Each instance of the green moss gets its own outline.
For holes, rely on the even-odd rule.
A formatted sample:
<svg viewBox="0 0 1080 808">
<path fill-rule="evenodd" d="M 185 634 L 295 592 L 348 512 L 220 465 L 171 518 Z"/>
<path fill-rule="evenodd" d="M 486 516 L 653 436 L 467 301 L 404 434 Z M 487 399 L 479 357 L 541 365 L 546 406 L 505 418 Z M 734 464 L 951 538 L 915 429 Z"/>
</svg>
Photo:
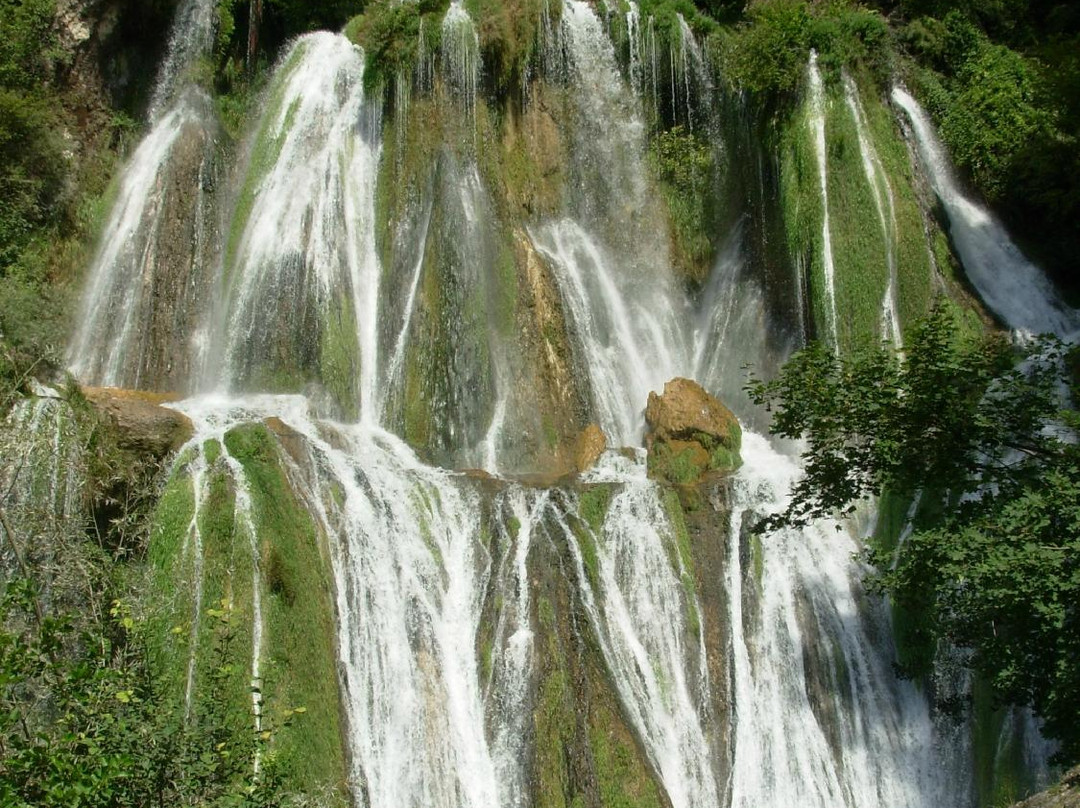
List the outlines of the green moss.
<svg viewBox="0 0 1080 808">
<path fill-rule="evenodd" d="M 659 180 L 659 188 L 668 208 L 673 231 L 673 244 L 676 264 L 687 279 L 698 283 L 703 282 L 709 272 L 716 247 L 714 239 L 719 229 L 716 225 L 715 163 L 712 146 L 709 142 L 679 125 L 670 130 L 658 133 L 649 146 L 649 163 Z"/>
<path fill-rule="evenodd" d="M 589 739 L 592 750 L 601 805 L 607 808 L 659 808 L 662 804 L 657 786 L 641 759 L 640 754 L 624 731 L 618 732 L 612 727 L 618 720 L 618 716 L 604 708 L 598 708 L 591 711 Z"/>
<path fill-rule="evenodd" d="M 882 304 L 889 280 L 886 240 L 883 235 L 872 191 L 863 167 L 855 119 L 840 93 L 829 93 L 826 120 L 826 145 L 830 225 L 835 271 L 835 290 L 837 334 L 841 350 L 850 351 L 861 345 L 875 344 L 880 340 Z"/>
<path fill-rule="evenodd" d="M 681 485 L 691 484 L 699 480 L 709 467 L 709 459 L 706 453 L 702 459 L 703 452 L 691 447 L 683 448 L 676 452 L 671 446 L 663 442 L 656 442 L 649 451 L 647 459 L 648 473 L 654 478 Z"/>
<path fill-rule="evenodd" d="M 596 484 L 587 486 L 580 496 L 579 501 L 578 513 L 594 532 L 598 533 L 602 531 L 607 512 L 614 492 L 611 486 L 606 484 Z"/>
<path fill-rule="evenodd" d="M 326 313 L 321 334 L 319 367 L 323 383 L 346 419 L 356 419 L 359 415 L 359 398 L 357 384 L 360 374 L 359 347 L 357 343 L 357 319 L 351 303 L 344 295 L 331 303 L 331 307 Z"/>
<path fill-rule="evenodd" d="M 907 146 L 900 132 L 892 109 L 877 96 L 863 91 L 862 96 L 868 130 L 890 183 L 896 222 L 896 241 L 897 298 L 902 329 L 925 316 L 930 309 L 934 294 L 933 264 L 926 238 L 924 216 L 915 190 L 916 180 Z M 860 86 L 873 86 L 870 82 L 862 80 Z"/>
<path fill-rule="evenodd" d="M 214 466 L 221 453 L 221 444 L 215 439 L 211 439 L 204 442 L 202 447 L 202 451 L 208 466 Z"/>
<path fill-rule="evenodd" d="M 230 430 L 225 437 L 226 450 L 242 464 L 251 496 L 255 525 L 258 533 L 265 627 L 264 690 L 269 694 L 274 718 L 283 723 L 287 710 L 303 705 L 305 713 L 293 715 L 289 724 L 276 735 L 273 750 L 287 778 L 309 791 L 324 787 L 339 795 L 345 794 L 346 773 L 340 724 L 332 591 L 325 553 L 317 528 L 289 486 L 275 439 L 263 424 L 250 424 Z"/>
<path fill-rule="evenodd" d="M 151 572 L 152 615 L 149 621 L 148 638 L 152 663 L 174 694 L 180 694 L 180 677 L 185 668 L 193 605 L 194 581 L 189 580 L 194 571 L 182 555 L 182 548 L 189 535 L 194 512 L 195 500 L 192 480 L 183 465 L 178 465 L 160 497 L 152 518 L 148 555 Z"/>
<path fill-rule="evenodd" d="M 972 743 L 978 808 L 1005 808 L 1024 798 L 1031 791 L 1032 783 L 1025 764 L 1022 739 L 1009 736 L 1008 711 L 995 703 L 990 684 L 980 677 L 975 680 L 972 690 Z"/>
<path fill-rule="evenodd" d="M 684 591 L 688 625 L 689 630 L 696 635 L 700 629 L 700 616 L 698 612 L 695 578 L 695 568 L 690 537 L 684 514 L 680 495 L 673 489 L 667 488 L 662 495 L 662 503 L 671 528 L 674 547 L 679 559 L 672 559 L 672 567 L 680 573 L 680 580 Z"/>
</svg>

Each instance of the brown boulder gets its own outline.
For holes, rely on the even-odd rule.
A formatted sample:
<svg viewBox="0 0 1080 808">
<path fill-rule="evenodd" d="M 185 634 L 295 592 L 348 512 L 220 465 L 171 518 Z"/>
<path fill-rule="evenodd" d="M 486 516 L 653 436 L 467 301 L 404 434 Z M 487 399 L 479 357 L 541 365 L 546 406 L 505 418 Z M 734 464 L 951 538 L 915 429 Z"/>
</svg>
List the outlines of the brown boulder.
<svg viewBox="0 0 1080 808">
<path fill-rule="evenodd" d="M 116 429 L 117 445 L 126 450 L 160 459 L 179 448 L 193 435 L 194 429 L 190 420 L 186 415 L 161 405 L 177 399 L 173 396 L 124 389 L 83 387 L 82 392 L 86 399 L 97 411 L 108 419 Z"/>
<path fill-rule="evenodd" d="M 607 439 L 604 433 L 598 425 L 590 424 L 578 436 L 575 443 L 575 467 L 578 473 L 585 473 L 593 467 L 607 448 Z"/>
<path fill-rule="evenodd" d="M 665 384 L 663 395 L 650 393 L 645 415 L 647 424 L 646 445 L 649 451 L 648 466 L 651 475 L 675 483 L 693 483 L 708 471 L 732 471 L 740 466 L 741 429 L 737 419 L 731 411 L 694 381 L 677 377 Z"/>
</svg>

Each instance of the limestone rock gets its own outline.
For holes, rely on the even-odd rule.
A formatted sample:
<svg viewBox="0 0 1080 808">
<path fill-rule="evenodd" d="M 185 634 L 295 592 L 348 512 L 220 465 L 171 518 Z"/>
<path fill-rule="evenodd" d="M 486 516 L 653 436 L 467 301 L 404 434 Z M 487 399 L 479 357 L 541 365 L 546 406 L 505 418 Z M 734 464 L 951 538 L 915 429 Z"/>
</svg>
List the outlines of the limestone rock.
<svg viewBox="0 0 1080 808">
<path fill-rule="evenodd" d="M 607 438 L 599 426 L 595 424 L 589 424 L 578 437 L 575 444 L 575 467 L 578 473 L 585 473 L 593 467 L 607 448 Z"/>
<path fill-rule="evenodd" d="M 190 419 L 184 414 L 161 405 L 176 399 L 168 395 L 113 388 L 82 387 L 82 393 L 95 409 L 110 420 L 117 431 L 117 442 L 121 448 L 160 459 L 182 446 L 192 435 L 194 430 Z"/>
<path fill-rule="evenodd" d="M 665 384 L 663 395 L 650 393 L 645 415 L 647 426 L 646 445 L 649 451 L 648 466 L 651 475 L 669 482 L 683 484 L 695 482 L 708 471 L 729 472 L 740 466 L 741 429 L 733 413 L 694 381 L 677 377 Z"/>
<path fill-rule="evenodd" d="M 1067 773 L 1057 785 L 1018 804 L 1013 808 L 1080 808 L 1080 767 L 1075 767 Z"/>
</svg>

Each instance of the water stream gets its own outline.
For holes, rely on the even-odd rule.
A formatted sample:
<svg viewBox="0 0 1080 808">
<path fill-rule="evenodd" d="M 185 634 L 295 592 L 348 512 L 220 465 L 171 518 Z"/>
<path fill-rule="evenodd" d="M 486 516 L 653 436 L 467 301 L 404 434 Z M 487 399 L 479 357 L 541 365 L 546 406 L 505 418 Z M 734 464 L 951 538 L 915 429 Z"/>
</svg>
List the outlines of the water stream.
<svg viewBox="0 0 1080 808">
<path fill-rule="evenodd" d="M 741 395 L 743 362 L 762 368 L 781 362 L 787 346 L 767 340 L 768 306 L 760 282 L 749 274 L 741 225 L 726 234 L 707 281 L 691 295 L 675 280 L 665 216 L 652 187 L 640 93 L 658 95 L 657 35 L 633 2 L 626 14 L 630 43 L 628 80 L 591 3 L 566 0 L 557 29 L 548 17 L 543 58 L 567 87 L 569 184 L 555 213 L 521 225 L 553 278 L 587 411 L 614 447 L 641 445 L 647 396 L 675 376 L 693 377 L 726 399 L 744 422 L 744 467 L 731 479 L 729 533 L 712 537 L 725 568 L 696 570 L 664 489 L 648 478 L 642 452 L 609 452 L 579 481 L 552 486 L 470 476 L 425 462 L 392 428 L 400 421 L 394 406 L 414 353 L 451 353 L 451 402 L 478 412 L 470 433 L 451 431 L 461 463 L 505 473 L 503 453 L 523 401 L 512 343 L 522 325 L 478 336 L 476 323 L 427 333 L 434 255 L 444 257 L 446 319 L 462 319 L 452 296 L 487 288 L 497 210 L 476 143 L 442 151 L 431 197 L 417 203 L 408 259 L 386 268 L 377 249 L 377 184 L 382 154 L 382 106 L 363 92 L 365 54 L 341 35 L 315 32 L 295 40 L 276 68 L 238 168 L 226 230 L 213 246 L 219 294 L 192 297 L 200 316 L 176 319 L 170 348 L 187 357 L 196 334 L 207 341 L 201 360 L 172 375 L 145 359 L 146 289 L 162 260 L 151 236 L 169 196 L 163 176 L 189 126 L 208 127 L 197 92 L 174 88 L 201 39 L 172 47 L 157 121 L 126 169 L 103 246 L 90 271 L 85 316 L 71 347 L 72 370 L 85 382 L 153 386 L 173 377 L 201 393 L 175 405 L 196 424 L 187 467 L 196 496 L 182 554 L 195 574 L 193 626 L 203 606 L 200 515 L 210 478 L 204 443 L 242 424 L 278 418 L 298 436 L 280 456 L 291 486 L 325 539 L 334 587 L 338 672 L 354 801 L 363 808 L 522 808 L 530 804 L 538 668 L 536 580 L 536 547 L 557 546 L 568 554 L 566 576 L 626 722 L 672 808 L 768 807 L 931 808 L 972 804 L 966 760 L 934 721 L 924 693 L 893 675 L 891 630 L 883 605 L 863 594 L 850 526 L 825 523 L 758 540 L 748 530 L 758 516 L 779 509 L 799 470 L 796 462 L 755 431 L 766 419 Z M 1074 320 L 986 214 L 957 191 L 921 110 L 899 89 L 893 99 L 908 113 L 972 280 L 1011 326 L 1071 331 Z M 425 54 L 421 70 L 441 72 L 455 114 L 475 116 L 481 67 L 477 31 L 460 1 L 444 17 L 441 59 Z M 857 89 L 849 78 L 844 87 L 890 268 L 882 328 L 897 345 L 896 221 L 890 183 L 873 144 Z M 238 535 L 251 557 L 251 685 L 259 688 L 269 640 L 263 635 L 263 536 L 244 466 L 225 450 L 221 463 L 233 484 Z M 809 116 L 823 209 L 822 243 L 828 335 L 838 343 L 825 144 L 825 94 L 815 55 L 809 64 Z M 704 53 L 681 18 L 678 75 L 688 123 L 707 138 L 712 92 Z M 605 486 L 611 495 L 601 524 L 580 526 L 580 495 L 588 486 Z M 199 687 L 194 626 L 184 692 L 189 704 Z M 993 268 L 1002 255 L 1030 282 L 1019 292 Z M 12 416 L 45 424 L 54 406 L 43 398 Z M 724 627 L 707 636 L 705 595 L 720 601 Z M 252 693 L 252 720 L 261 729 L 262 696 Z M 710 655 L 724 657 L 722 681 L 711 674 Z M 66 485 L 58 475 L 48 494 L 55 501 Z M 449 334 L 453 345 L 420 343 Z"/>
<path fill-rule="evenodd" d="M 949 219 L 950 235 L 963 264 L 965 273 L 986 305 L 1011 328 L 1032 333 L 1051 332 L 1061 337 L 1069 336 L 1080 327 L 1080 318 L 1075 311 L 1064 305 L 1052 284 L 1042 271 L 1024 256 L 992 213 L 961 187 L 940 141 L 926 113 L 904 88 L 894 87 L 891 100 L 904 112 L 911 124 L 923 167 Z"/>
</svg>

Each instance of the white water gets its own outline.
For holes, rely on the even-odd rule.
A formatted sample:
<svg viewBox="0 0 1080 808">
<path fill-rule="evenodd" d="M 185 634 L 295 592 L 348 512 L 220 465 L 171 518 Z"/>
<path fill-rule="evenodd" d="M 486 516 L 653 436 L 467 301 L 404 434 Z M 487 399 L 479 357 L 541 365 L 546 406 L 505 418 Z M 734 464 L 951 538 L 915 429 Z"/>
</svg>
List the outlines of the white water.
<svg viewBox="0 0 1080 808">
<path fill-rule="evenodd" d="M 503 613 L 504 652 L 498 660 L 496 682 L 485 696 L 476 651 L 483 600 L 492 574 L 490 550 L 483 538 L 478 498 L 453 473 L 424 466 L 397 437 L 369 425 L 323 425 L 312 419 L 307 401 L 299 396 L 251 396 L 240 399 L 202 398 L 176 405 L 198 424 L 197 444 L 238 424 L 276 415 L 303 436 L 309 459 L 290 475 L 330 541 L 336 594 L 343 694 L 353 763 L 353 780 L 358 803 L 372 808 L 515 805 L 506 783 L 521 782 L 520 726 L 532 662 L 532 635 L 528 627 L 529 593 L 523 576 L 531 534 L 543 505 L 512 494 L 509 506 L 521 522 L 517 537 L 502 536 L 513 565 L 501 575 L 509 606 Z M 251 509 L 238 484 L 237 511 L 241 519 Z M 492 721 L 494 744 L 488 742 L 486 720 Z"/>
<path fill-rule="evenodd" d="M 641 52 L 643 38 L 641 28 L 641 20 L 639 6 L 634 0 L 630 0 L 625 16 L 627 28 L 627 35 L 629 46 L 629 75 L 632 88 L 636 96 L 641 94 L 644 79 L 643 75 L 644 71 Z"/>
<path fill-rule="evenodd" d="M 692 586 L 684 587 L 684 580 L 692 581 L 691 571 L 685 568 L 657 486 L 646 478 L 644 462 L 629 464 L 619 455 L 609 455 L 585 478 L 586 482 L 619 483 L 599 535 L 590 531 L 599 567 L 599 591 L 594 593 L 577 540 L 565 520 L 561 524 L 567 543 L 573 551 L 581 596 L 623 705 L 661 779 L 673 808 L 719 805 L 718 786 L 713 765 L 715 753 L 706 739 L 709 691 L 703 625 L 691 626 L 689 614 L 701 615 Z"/>
<path fill-rule="evenodd" d="M 315 421 L 310 402 L 299 396 L 206 397 L 177 405 L 197 423 L 195 446 L 235 425 L 276 415 L 302 435 L 306 458 L 281 460 L 328 542 L 334 576 L 342 691 L 356 801 L 363 807 L 527 805 L 534 647 L 529 557 L 548 516 L 560 524 L 572 554 L 580 596 L 624 709 L 673 806 L 720 806 L 729 792 L 736 806 L 962 806 L 968 803 L 961 775 L 940 765 L 924 698 L 891 673 L 886 620 L 859 593 L 852 538 L 825 525 L 765 541 L 765 574 L 760 595 L 740 562 L 740 530 L 753 510 L 776 508 L 798 469 L 753 432 L 747 432 L 726 575 L 714 570 L 713 583 L 729 592 L 735 748 L 731 782 L 718 782 L 710 696 L 701 613 L 667 515 L 640 462 L 609 454 L 588 480 L 617 486 L 596 543 L 600 578 L 595 590 L 565 514 L 554 513 L 547 492 L 511 486 L 497 495 L 493 508 L 503 515 L 491 537 L 476 488 L 452 472 L 426 466 L 395 436 L 382 429 L 384 392 L 400 371 L 422 268 L 422 244 L 388 362 L 380 350 L 380 268 L 374 256 L 374 181 L 379 142 L 364 137 L 363 58 L 340 37 L 322 33 L 301 39 L 275 82 L 278 94 L 264 122 L 276 159 L 258 169 L 252 210 L 237 245 L 227 320 L 217 343 L 225 346 L 223 380 L 232 381 L 250 352 L 267 352 L 266 302 L 315 295 L 315 312 L 344 299 L 354 315 L 361 423 L 349 426 Z M 732 383 L 734 356 L 765 357 L 761 292 L 744 284 L 737 236 L 722 254 L 696 311 L 672 282 L 663 232 L 638 226 L 651 220 L 642 124 L 635 99 L 618 74 L 611 46 L 589 4 L 568 0 L 561 22 L 584 126 L 574 156 L 592 171 L 563 216 L 531 227 L 530 235 L 555 272 L 598 417 L 612 443 L 639 443 L 646 395 L 675 375 L 696 375 L 715 390 Z M 225 457 L 237 485 L 237 515 L 253 557 L 252 681 L 259 681 L 262 652 L 259 541 L 242 470 Z M 501 392 L 479 456 L 495 471 L 508 398 Z M 477 656 L 485 600 L 494 589 L 498 602 L 490 671 Z M 808 675 L 828 681 L 824 704 L 807 689 Z M 813 652 L 833 662 L 821 670 L 808 670 L 802 659 Z M 460 191 L 466 215 L 475 196 L 467 178 Z M 656 45 L 651 39 L 652 76 L 655 82 Z M 828 247 L 827 193 L 822 173 Z"/>
<path fill-rule="evenodd" d="M 378 319 L 379 262 L 375 252 L 374 199 L 380 145 L 363 135 L 363 115 L 372 114 L 364 105 L 362 53 L 343 36 L 321 32 L 300 38 L 287 56 L 271 91 L 271 102 L 260 125 L 251 170 L 256 173 L 250 210 L 229 269 L 229 307 L 218 342 L 223 365 L 209 368 L 209 376 L 226 389 L 243 389 L 260 370 L 258 362 L 272 362 L 283 345 L 298 363 L 318 364 L 314 340 L 327 340 L 333 321 L 341 328 L 342 351 L 358 360 L 359 370 L 353 383 L 362 418 L 377 419 Z M 263 151 L 274 158 L 270 166 L 259 165 Z M 355 338 L 348 325 L 355 321 Z M 312 372 L 311 367 L 290 369 Z"/>
<path fill-rule="evenodd" d="M 823 83 L 817 64 L 817 54 L 812 50 L 808 69 L 810 100 L 809 120 L 818 170 L 822 209 L 822 255 L 828 335 L 831 346 L 835 349 L 839 349 L 837 322 L 837 313 L 835 283 L 835 266 L 832 247 L 829 204 L 827 156 L 825 128 L 826 124 L 826 101 Z"/>
<path fill-rule="evenodd" d="M 628 299 L 619 287 L 621 280 L 618 263 L 573 219 L 564 219 L 547 226 L 533 235 L 537 248 L 549 261 L 554 270 L 579 343 L 586 356 L 594 409 L 600 425 L 615 445 L 635 445 L 640 442 L 644 425 L 642 415 L 649 391 L 660 391 L 665 383 L 689 364 L 686 352 L 678 337 L 680 333 L 679 311 L 661 289 L 643 290 L 639 299 Z"/>
<path fill-rule="evenodd" d="M 185 0 L 179 8 L 171 29 L 167 54 L 158 75 L 150 107 L 149 120 L 154 123 L 172 106 L 191 78 L 187 73 L 199 58 L 210 53 L 214 37 L 214 26 L 217 20 L 216 10 L 217 6 L 216 0 Z"/>
<path fill-rule="evenodd" d="M 205 152 L 213 127 L 212 103 L 202 90 L 190 85 L 188 71 L 212 46 L 216 0 L 186 0 L 179 9 L 170 34 L 168 54 L 158 75 L 149 115 L 152 127 L 121 174 L 118 191 L 91 267 L 77 331 L 69 347 L 67 359 L 72 373 L 86 383 L 140 387 L 142 364 L 140 342 L 146 338 L 145 330 L 155 315 L 153 289 L 171 273 L 192 279 L 182 287 L 197 283 L 203 246 L 199 241 L 208 157 Z M 157 251 L 167 223 L 164 218 L 170 187 L 170 163 L 183 141 L 196 140 L 205 151 L 197 188 L 191 189 L 196 200 L 193 213 L 196 241 L 192 246 L 191 267 L 159 267 Z M 134 364 L 133 371 L 124 366 Z"/>
<path fill-rule="evenodd" d="M 902 336 L 897 303 L 898 276 L 897 271 L 897 224 L 893 191 L 886 172 L 872 140 L 858 88 L 849 74 L 845 72 L 843 76 L 846 103 L 855 122 L 864 173 L 872 193 L 881 228 L 886 255 L 888 282 L 882 303 L 882 337 L 898 347 L 902 347 Z"/>
<path fill-rule="evenodd" d="M 781 510 L 791 484 L 801 473 L 795 463 L 775 451 L 763 437 L 747 431 L 743 445 L 744 466 L 736 480 L 726 583 L 729 594 L 735 691 L 735 753 L 732 788 L 732 808 L 793 805 L 824 808 L 878 806 L 962 806 L 972 804 L 965 776 L 945 766 L 925 699 L 912 683 L 898 680 L 888 665 L 892 656 L 887 621 L 880 604 L 865 600 L 856 582 L 860 572 L 849 558 L 858 548 L 846 530 L 837 531 L 827 522 L 799 531 L 788 530 L 762 538 L 763 574 L 759 583 L 753 571 L 742 569 L 740 547 L 742 529 L 761 514 Z M 808 647 L 825 658 L 812 672 L 804 667 Z M 810 674 L 824 679 L 823 695 L 815 695 L 807 685 Z"/>
<path fill-rule="evenodd" d="M 1080 318 L 1075 311 L 1065 306 L 1051 283 L 1040 269 L 1026 259 L 991 212 L 965 192 L 957 180 L 946 153 L 926 113 L 905 89 L 895 86 L 891 95 L 895 104 L 903 110 L 911 124 L 924 169 L 949 219 L 951 238 L 963 265 L 965 273 L 986 305 L 1012 329 L 1033 333 L 1050 332 L 1066 338 L 1080 327 Z"/>
<path fill-rule="evenodd" d="M 173 268 L 159 265 L 158 251 L 166 222 L 170 163 L 184 139 L 194 137 L 207 142 L 210 99 L 200 90 L 190 90 L 168 111 L 160 117 L 147 137 L 142 141 L 121 175 L 117 197 L 102 235 L 99 248 L 89 271 L 89 285 L 84 294 L 82 314 L 68 354 L 70 370 L 81 380 L 106 386 L 140 386 L 139 365 L 130 373 L 127 365 L 140 354 L 155 300 L 149 293 Z M 184 269 L 194 277 L 198 275 L 197 264 Z M 192 255 L 197 262 L 201 245 L 195 244 Z"/>
<path fill-rule="evenodd" d="M 442 45 L 443 75 L 447 79 L 451 92 L 463 102 L 467 114 L 471 115 L 475 112 L 479 80 L 482 68 L 478 36 L 473 22 L 461 0 L 453 0 L 442 21 Z"/>
</svg>

